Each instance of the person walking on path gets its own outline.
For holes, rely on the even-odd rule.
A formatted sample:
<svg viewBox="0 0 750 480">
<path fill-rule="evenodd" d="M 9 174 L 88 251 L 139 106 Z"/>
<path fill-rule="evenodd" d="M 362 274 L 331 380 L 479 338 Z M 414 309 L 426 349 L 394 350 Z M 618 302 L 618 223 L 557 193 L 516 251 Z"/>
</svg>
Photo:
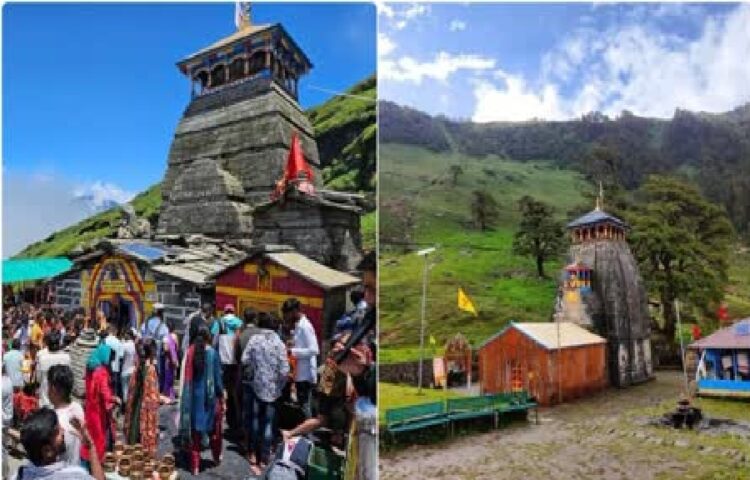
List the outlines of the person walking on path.
<svg viewBox="0 0 750 480">
<path fill-rule="evenodd" d="M 133 329 L 125 330 L 122 346 L 123 355 L 121 376 L 123 397 L 126 401 L 129 397 L 129 384 L 131 376 L 135 370 L 136 356 L 137 354 L 134 339 L 136 335 Z"/>
<path fill-rule="evenodd" d="M 189 450 L 190 471 L 196 476 L 199 472 L 201 452 L 205 438 L 210 435 L 210 445 L 214 461 L 217 465 L 221 460 L 221 451 L 222 447 L 221 430 L 223 404 L 223 388 L 220 363 L 217 352 L 209 345 L 210 334 L 207 328 L 201 325 L 198 329 L 192 327 L 190 332 L 191 344 L 186 353 L 184 375 L 181 398 L 178 432 L 178 437 L 181 445 Z"/>
<path fill-rule="evenodd" d="M 255 326 L 257 315 L 254 309 L 247 307 L 243 313 L 243 319 L 245 324 L 242 330 L 236 337 L 236 346 L 235 351 L 239 368 L 238 375 L 241 385 L 237 390 L 237 397 L 236 402 L 242 417 L 242 425 L 244 436 L 244 443 L 249 459 L 251 455 L 251 434 L 253 414 L 253 402 L 254 402 L 251 383 L 252 377 L 252 370 L 242 362 L 243 355 L 249 340 L 255 335 L 259 333 L 260 329 Z"/>
<path fill-rule="evenodd" d="M 158 377 L 162 379 L 164 372 L 160 369 L 163 344 L 165 336 L 169 334 L 169 330 L 164 317 L 164 305 L 160 303 L 155 303 L 153 306 L 153 316 L 145 322 L 143 324 L 141 328 L 141 336 L 143 339 L 148 338 L 152 338 L 156 343 L 157 348 L 156 355 L 156 361 Z"/>
<path fill-rule="evenodd" d="M 319 353 L 319 346 L 313 325 L 301 310 L 301 304 L 297 298 L 289 298 L 282 304 L 282 312 L 284 316 L 284 321 L 293 329 L 293 346 L 290 352 L 296 361 L 295 385 L 297 401 L 306 418 L 312 417 L 311 398 L 313 388 L 317 382 L 317 357 Z"/>
<path fill-rule="evenodd" d="M 252 432 L 251 437 L 251 468 L 255 475 L 260 475 L 270 459 L 270 449 L 274 434 L 273 428 L 275 413 L 275 402 L 280 397 L 289 372 L 289 365 L 287 360 L 286 347 L 275 331 L 275 325 L 272 317 L 267 314 L 261 314 L 258 319 L 258 327 L 260 331 L 249 339 L 247 346 L 243 353 L 242 362 L 252 373 L 250 383 L 253 393 Z M 253 455 L 256 463 L 252 462 Z"/>
<path fill-rule="evenodd" d="M 130 377 L 129 396 L 126 400 L 126 410 L 124 428 L 126 442 L 131 445 L 140 443 L 147 454 L 153 458 L 156 453 L 159 435 L 158 416 L 158 411 L 160 399 L 156 367 L 154 362 L 156 343 L 151 339 L 146 339 L 138 345 L 138 362 L 134 374 Z"/>
<path fill-rule="evenodd" d="M 103 458 L 108 443 L 113 441 L 115 429 L 113 423 L 112 410 L 114 406 L 121 403 L 119 398 L 114 395 L 111 389 L 109 369 L 112 353 L 112 348 L 101 342 L 91 353 L 86 365 L 85 384 L 85 422 L 92 439 L 93 447 L 89 448 L 85 444 L 82 450 L 82 459 L 91 462 L 91 448 L 95 449 L 97 458 Z"/>
<path fill-rule="evenodd" d="M 36 373 L 38 382 L 40 386 L 39 393 L 40 401 L 39 403 L 41 407 L 51 407 L 52 404 L 48 396 L 48 373 L 54 365 L 70 365 L 70 355 L 66 352 L 61 350 L 61 336 L 59 332 L 52 330 L 45 336 L 47 348 L 46 351 L 41 351 L 37 357 Z"/>
<path fill-rule="evenodd" d="M 3 355 L 3 364 L 12 382 L 13 387 L 16 392 L 20 390 L 24 385 L 23 370 L 23 364 L 24 356 L 21 350 L 21 340 L 18 338 L 14 338 L 11 343 L 11 350 Z"/>
<path fill-rule="evenodd" d="M 237 396 L 236 393 L 238 381 L 238 372 L 239 362 L 237 362 L 235 350 L 236 346 L 235 338 L 242 325 L 242 321 L 234 314 L 234 305 L 228 304 L 224 307 L 224 314 L 219 322 L 219 333 L 215 341 L 215 347 L 218 351 L 221 362 L 222 376 L 222 382 L 226 389 L 227 411 L 227 423 L 228 429 L 233 435 L 238 433 L 241 429 L 240 423 L 241 421 L 240 414 L 236 400 Z"/>
<path fill-rule="evenodd" d="M 61 455 L 61 459 L 70 465 L 81 466 L 81 440 L 71 422 L 74 418 L 84 425 L 84 413 L 80 404 L 72 400 L 72 392 L 74 381 L 73 369 L 66 365 L 55 365 L 48 370 L 48 396 L 57 415 L 60 425 L 63 430 L 66 451 Z"/>
</svg>

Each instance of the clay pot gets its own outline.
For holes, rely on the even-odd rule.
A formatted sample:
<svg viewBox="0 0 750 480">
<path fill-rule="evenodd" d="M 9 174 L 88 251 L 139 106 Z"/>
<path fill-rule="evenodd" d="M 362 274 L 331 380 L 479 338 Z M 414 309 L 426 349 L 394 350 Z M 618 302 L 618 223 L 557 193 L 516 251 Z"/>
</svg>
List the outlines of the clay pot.
<svg viewBox="0 0 750 480">
<path fill-rule="evenodd" d="M 141 471 L 133 470 L 130 475 L 130 479 L 133 480 L 142 480 L 144 479 L 144 475 Z"/>
<path fill-rule="evenodd" d="M 103 463 L 103 468 L 105 472 L 110 473 L 114 473 L 115 471 L 116 462 L 113 458 L 113 460 L 105 460 Z"/>
<path fill-rule="evenodd" d="M 160 480 L 170 480 L 172 473 L 172 467 L 163 464 L 159 467 L 158 472 Z"/>
<path fill-rule="evenodd" d="M 129 477 L 131 470 L 131 462 L 129 458 L 122 458 L 119 463 L 118 474 L 124 477 Z"/>
<path fill-rule="evenodd" d="M 142 473 L 144 469 L 144 461 L 142 460 L 134 459 L 132 463 L 132 471 Z"/>
<path fill-rule="evenodd" d="M 122 453 L 124 450 L 124 445 L 122 442 L 118 441 L 114 444 L 113 450 L 115 454 L 120 453 Z"/>
<path fill-rule="evenodd" d="M 175 459 L 174 455 L 170 454 L 165 454 L 162 459 L 162 463 L 163 465 L 167 465 L 171 467 L 174 467 L 175 463 Z"/>
<path fill-rule="evenodd" d="M 153 477 L 154 471 L 154 464 L 151 460 L 144 462 L 143 471 L 143 475 L 145 479 L 150 479 Z"/>
</svg>

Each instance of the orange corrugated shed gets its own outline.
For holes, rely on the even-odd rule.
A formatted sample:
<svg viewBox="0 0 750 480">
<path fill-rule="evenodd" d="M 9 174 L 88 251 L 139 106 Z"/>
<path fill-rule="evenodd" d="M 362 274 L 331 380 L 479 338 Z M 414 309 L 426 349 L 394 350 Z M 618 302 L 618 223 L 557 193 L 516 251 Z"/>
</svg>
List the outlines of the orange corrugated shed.
<svg viewBox="0 0 750 480">
<path fill-rule="evenodd" d="M 576 325 L 567 323 L 561 324 L 560 348 L 558 348 L 556 324 L 512 324 L 482 345 L 479 350 L 479 377 L 482 393 L 495 393 L 525 390 L 535 397 L 540 405 L 546 406 L 582 397 L 603 389 L 608 385 L 606 373 L 606 340 Z"/>
</svg>

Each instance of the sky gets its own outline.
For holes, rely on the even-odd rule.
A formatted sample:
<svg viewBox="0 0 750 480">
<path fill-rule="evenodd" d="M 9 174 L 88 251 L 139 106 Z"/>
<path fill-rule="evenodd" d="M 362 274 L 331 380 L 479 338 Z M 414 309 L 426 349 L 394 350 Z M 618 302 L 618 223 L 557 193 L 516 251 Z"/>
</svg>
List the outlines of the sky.
<svg viewBox="0 0 750 480">
<path fill-rule="evenodd" d="M 433 114 L 480 122 L 571 119 L 596 110 L 615 117 L 624 110 L 642 116 L 670 118 L 676 108 L 713 112 L 725 112 L 750 101 L 750 4 L 501 4 L 400 4 L 379 2 L 378 7 L 379 97 Z"/>
<path fill-rule="evenodd" d="M 98 206 L 110 200 L 123 202 L 161 180 L 175 128 L 190 98 L 189 82 L 174 65 L 178 60 L 234 32 L 234 3 L 192 4 L 33 4 L 4 4 L 3 19 L 2 163 L 3 169 L 3 257 L 16 253 L 20 248 L 86 216 L 74 199 L 78 195 L 89 195 Z M 304 108 L 319 104 L 376 71 L 376 9 L 370 4 L 287 4 L 253 3 L 252 23 L 281 23 L 314 64 L 312 71 L 300 81 L 300 102 Z"/>
</svg>

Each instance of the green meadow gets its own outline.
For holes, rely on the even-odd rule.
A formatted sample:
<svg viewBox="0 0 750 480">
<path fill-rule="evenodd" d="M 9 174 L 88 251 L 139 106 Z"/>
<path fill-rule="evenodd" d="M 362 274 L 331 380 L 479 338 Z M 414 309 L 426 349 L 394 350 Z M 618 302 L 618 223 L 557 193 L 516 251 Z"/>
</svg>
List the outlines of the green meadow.
<svg viewBox="0 0 750 480">
<path fill-rule="evenodd" d="M 580 193 L 591 189 L 579 173 L 559 168 L 544 160 L 523 163 L 495 157 L 477 158 L 453 154 L 439 154 L 417 147 L 387 144 L 380 149 L 380 230 L 381 234 L 380 309 L 380 337 L 383 363 L 417 359 L 419 336 L 423 259 L 406 249 L 400 236 L 423 247 L 436 246 L 438 251 L 429 259 L 435 265 L 430 269 L 426 314 L 428 339 L 431 334 L 440 346 L 459 331 L 476 346 L 511 321 L 547 321 L 551 315 L 557 288 L 556 278 L 565 258 L 558 258 L 545 265 L 547 279 L 538 279 L 533 260 L 512 254 L 512 240 L 519 217 L 517 202 L 523 195 L 531 195 L 554 206 L 558 217 L 564 220 L 567 212 L 584 201 Z M 499 206 L 499 217 L 494 230 L 481 232 L 472 227 L 470 213 L 471 195 L 475 189 L 485 189 L 492 193 Z M 478 308 L 478 317 L 457 309 L 457 288 L 462 286 Z M 450 172 L 451 165 L 460 165 L 462 171 L 454 187 Z"/>
<path fill-rule="evenodd" d="M 521 322 L 548 321 L 553 311 L 558 275 L 565 259 L 564 255 L 545 264 L 546 279 L 538 279 L 533 259 L 512 254 L 512 241 L 519 219 L 517 202 L 523 195 L 530 195 L 553 206 L 559 219 L 566 220 L 568 211 L 583 205 L 593 209 L 583 195 L 594 189 L 579 173 L 554 166 L 550 161 L 519 162 L 493 156 L 480 158 L 448 153 L 436 153 L 423 148 L 396 144 L 385 144 L 380 146 L 380 325 L 381 363 L 391 363 L 419 358 L 419 335 L 424 259 L 415 254 L 415 248 L 438 247 L 431 256 L 426 311 L 426 339 L 433 335 L 439 348 L 456 333 L 463 333 L 475 347 L 497 332 L 512 320 Z M 727 298 L 733 318 L 750 317 L 750 249 L 739 247 L 732 257 Z M 499 207 L 499 217 L 495 228 L 482 233 L 473 227 L 470 214 L 471 194 L 476 189 L 485 189 L 492 193 Z M 477 317 L 457 309 L 457 288 L 462 286 L 474 302 L 479 312 Z M 460 165 L 462 172 L 453 186 L 450 169 L 452 165 Z"/>
</svg>

